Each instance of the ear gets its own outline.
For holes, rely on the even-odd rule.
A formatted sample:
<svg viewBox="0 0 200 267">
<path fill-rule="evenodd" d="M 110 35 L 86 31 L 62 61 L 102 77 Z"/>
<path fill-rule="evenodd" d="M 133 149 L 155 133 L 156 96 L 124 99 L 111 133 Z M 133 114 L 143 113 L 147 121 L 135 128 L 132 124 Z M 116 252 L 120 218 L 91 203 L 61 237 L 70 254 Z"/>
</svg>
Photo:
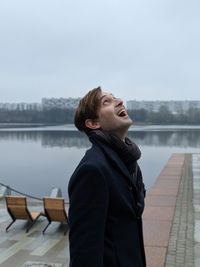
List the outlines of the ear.
<svg viewBox="0 0 200 267">
<path fill-rule="evenodd" d="M 85 125 L 86 127 L 92 129 L 99 129 L 100 127 L 100 125 L 98 121 L 97 120 L 87 119 L 86 118 Z"/>
</svg>

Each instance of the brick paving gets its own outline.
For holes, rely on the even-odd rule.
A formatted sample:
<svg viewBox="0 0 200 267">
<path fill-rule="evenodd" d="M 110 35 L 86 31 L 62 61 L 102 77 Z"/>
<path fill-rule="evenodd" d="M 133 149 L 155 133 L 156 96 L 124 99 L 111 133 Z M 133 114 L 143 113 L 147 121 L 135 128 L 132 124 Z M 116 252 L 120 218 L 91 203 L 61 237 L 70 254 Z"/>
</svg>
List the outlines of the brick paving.
<svg viewBox="0 0 200 267">
<path fill-rule="evenodd" d="M 200 265 L 200 154 L 193 154 L 193 196 L 194 216 L 194 260 L 194 265 L 195 267 L 199 267 Z"/>
<path fill-rule="evenodd" d="M 145 247 L 147 259 L 147 267 L 164 267 L 167 253 L 168 249 L 168 245 L 170 237 L 175 211 L 179 190 L 179 186 L 180 184 L 185 162 L 185 154 L 173 154 L 170 158 L 161 172 L 152 188 L 148 191 L 146 201 L 146 206 L 143 218 L 144 218 L 144 235 Z"/>
<path fill-rule="evenodd" d="M 170 236 L 168 247 L 168 250 L 166 258 L 166 267 L 194 267 L 194 221 L 193 198 L 193 190 L 192 167 L 192 159 L 191 155 L 185 155 L 185 162 L 182 175 L 182 180 L 181 178 L 179 189 L 173 221 Z"/>
<path fill-rule="evenodd" d="M 155 226 L 148 225 L 145 233 L 147 238 L 152 227 L 154 230 L 153 234 L 149 234 L 151 239 L 144 241 L 146 246 L 148 267 L 200 267 L 200 154 L 186 154 L 178 155 L 172 155 L 172 156 L 157 179 L 154 185 L 148 194 L 147 201 L 147 208 L 145 212 L 144 221 L 147 225 L 150 223 L 155 224 Z M 149 218 L 153 218 L 155 219 L 151 222 Z M 151 210 L 155 215 L 150 214 Z M 152 205 L 154 209 L 150 208 Z M 161 226 L 164 224 L 165 228 Z M 153 242 L 149 240 L 154 239 Z"/>
</svg>

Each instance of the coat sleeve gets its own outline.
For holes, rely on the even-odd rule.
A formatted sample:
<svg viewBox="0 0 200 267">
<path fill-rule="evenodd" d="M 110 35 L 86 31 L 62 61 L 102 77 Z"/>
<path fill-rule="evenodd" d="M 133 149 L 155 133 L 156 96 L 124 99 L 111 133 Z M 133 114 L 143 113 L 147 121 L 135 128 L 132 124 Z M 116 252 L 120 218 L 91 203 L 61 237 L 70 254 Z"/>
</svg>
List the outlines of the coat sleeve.
<svg viewBox="0 0 200 267">
<path fill-rule="evenodd" d="M 106 217 L 108 206 L 108 189 L 103 175 L 97 167 L 87 165 L 80 168 L 73 177 L 69 185 L 69 197 L 70 201 L 69 214 L 69 233 L 70 255 L 70 267 L 81 267 L 85 266 L 90 267 L 103 267 L 104 241 L 104 237 Z"/>
</svg>

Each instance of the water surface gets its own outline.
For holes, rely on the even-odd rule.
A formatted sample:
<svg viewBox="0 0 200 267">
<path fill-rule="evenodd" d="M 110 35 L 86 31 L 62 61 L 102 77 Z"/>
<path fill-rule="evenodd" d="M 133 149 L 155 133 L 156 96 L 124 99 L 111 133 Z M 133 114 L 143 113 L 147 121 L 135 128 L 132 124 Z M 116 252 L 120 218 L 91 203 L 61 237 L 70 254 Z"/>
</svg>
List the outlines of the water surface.
<svg viewBox="0 0 200 267">
<path fill-rule="evenodd" d="M 60 187 L 66 200 L 67 198 L 67 185 L 70 177 L 79 161 L 90 146 L 90 144 L 86 136 L 75 130 L 73 126 L 54 126 L 50 127 L 24 128 L 0 129 L 0 182 L 4 183 L 21 191 L 35 196 L 42 197 L 49 194 L 53 187 Z M 145 182 L 147 189 L 151 187 L 157 177 L 172 153 L 199 153 L 200 137 L 200 127 L 158 127 L 133 127 L 129 133 L 129 137 L 138 144 L 142 152 L 142 156 L 139 162 L 143 172 Z"/>
</svg>

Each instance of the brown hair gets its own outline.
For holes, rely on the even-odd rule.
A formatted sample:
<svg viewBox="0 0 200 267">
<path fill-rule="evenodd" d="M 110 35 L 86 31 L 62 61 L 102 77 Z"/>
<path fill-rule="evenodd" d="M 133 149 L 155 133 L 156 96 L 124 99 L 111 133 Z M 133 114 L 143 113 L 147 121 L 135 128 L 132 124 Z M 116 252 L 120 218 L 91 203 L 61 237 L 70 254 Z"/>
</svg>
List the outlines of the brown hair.
<svg viewBox="0 0 200 267">
<path fill-rule="evenodd" d="M 98 110 L 100 105 L 100 101 L 101 93 L 102 92 L 101 87 L 98 87 L 91 90 L 81 99 L 77 108 L 75 112 L 74 121 L 75 126 L 76 126 L 79 131 L 83 131 L 87 133 L 87 132 L 91 130 L 89 128 L 85 126 L 85 122 L 87 119 L 91 119 L 94 120 L 98 118 Z"/>
</svg>

